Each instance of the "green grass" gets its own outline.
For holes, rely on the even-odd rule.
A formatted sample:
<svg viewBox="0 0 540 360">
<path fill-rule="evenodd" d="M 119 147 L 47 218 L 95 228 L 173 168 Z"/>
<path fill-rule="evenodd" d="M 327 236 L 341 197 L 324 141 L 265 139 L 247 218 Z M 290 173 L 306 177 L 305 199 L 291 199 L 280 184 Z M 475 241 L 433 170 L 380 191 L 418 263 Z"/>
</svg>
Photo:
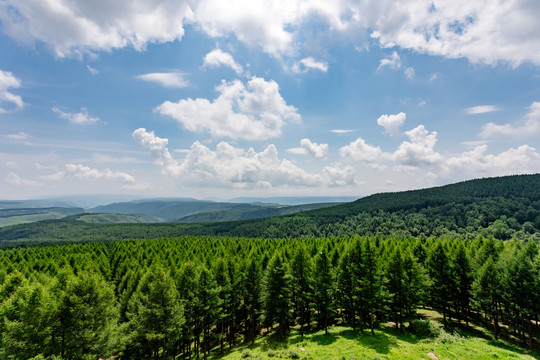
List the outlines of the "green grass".
<svg viewBox="0 0 540 360">
<path fill-rule="evenodd" d="M 336 326 L 329 328 L 329 334 L 324 336 L 324 331 L 311 332 L 302 338 L 297 330 L 293 331 L 287 339 L 281 341 L 273 335 L 264 336 L 258 339 L 253 346 L 243 345 L 237 347 L 225 355 L 224 360 L 248 359 L 285 359 L 294 358 L 303 359 L 372 360 L 394 359 L 399 360 L 411 359 L 417 360 L 421 359 L 430 360 L 429 353 L 433 354 L 439 359 L 522 359 L 532 360 L 540 357 L 537 352 L 529 352 L 512 344 L 502 341 L 495 341 L 488 337 L 478 337 L 463 331 L 461 335 L 445 333 L 435 338 L 422 338 L 406 331 L 402 333 L 391 326 L 382 324 L 373 336 L 368 330 L 354 332 L 351 328 Z M 214 351 L 215 359 L 219 358 Z"/>
</svg>

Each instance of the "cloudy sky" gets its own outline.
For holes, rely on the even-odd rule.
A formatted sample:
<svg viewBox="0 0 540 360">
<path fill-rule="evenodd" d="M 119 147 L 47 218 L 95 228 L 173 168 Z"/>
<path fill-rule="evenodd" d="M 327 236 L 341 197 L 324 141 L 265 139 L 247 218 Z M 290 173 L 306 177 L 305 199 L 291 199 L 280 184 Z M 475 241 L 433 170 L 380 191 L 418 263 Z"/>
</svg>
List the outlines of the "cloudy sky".
<svg viewBox="0 0 540 360">
<path fill-rule="evenodd" d="M 0 0 L 0 199 L 18 199 L 65 194 L 126 194 L 135 196 L 171 196 L 214 197 L 296 195 L 362 195 L 445 184 L 478 177 L 540 172 L 540 2 L 533 0 L 413 0 L 405 2 L 381 0 L 356 1 L 292 0 L 140 0 L 124 1 L 94 0 Z"/>
</svg>

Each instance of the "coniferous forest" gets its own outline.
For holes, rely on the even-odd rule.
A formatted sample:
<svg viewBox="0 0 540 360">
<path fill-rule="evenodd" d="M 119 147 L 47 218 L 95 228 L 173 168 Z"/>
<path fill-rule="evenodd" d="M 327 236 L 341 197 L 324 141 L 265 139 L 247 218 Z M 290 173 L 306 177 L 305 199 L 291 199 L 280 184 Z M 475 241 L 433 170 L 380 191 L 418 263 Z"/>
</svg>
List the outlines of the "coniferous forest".
<svg viewBox="0 0 540 360">
<path fill-rule="evenodd" d="M 538 316 L 540 312 L 540 257 L 536 242 L 503 241 L 481 238 L 466 240 L 367 238 L 284 239 L 278 240 L 217 237 L 182 237 L 177 238 L 11 248 L 0 251 L 0 274 L 1 358 L 10 359 L 95 359 L 113 356 L 123 359 L 207 358 L 210 354 L 217 357 L 235 344 L 252 342 L 264 333 L 271 332 L 283 339 L 293 328 L 303 333 L 312 329 L 324 329 L 338 323 L 369 336 L 380 321 L 391 321 L 400 331 L 413 331 L 417 309 L 431 307 L 443 315 L 445 323 L 483 322 L 497 339 L 502 327 L 521 341 L 524 347 L 534 347 L 538 339 Z"/>
<path fill-rule="evenodd" d="M 283 340 L 295 333 L 303 337 L 317 331 L 327 334 L 335 327 L 344 327 L 358 336 L 374 336 L 382 324 L 391 324 L 397 334 L 433 334 L 433 323 L 421 315 L 428 310 L 440 315 L 441 326 L 450 332 L 457 326 L 474 331 L 484 328 L 492 339 L 509 339 L 523 349 L 538 349 L 540 302 L 540 252 L 538 241 L 540 212 L 539 175 L 476 180 L 434 189 L 371 196 L 353 203 L 288 216 L 245 222 L 210 224 L 158 224 L 167 228 L 166 237 L 137 240 L 138 235 L 156 236 L 152 225 L 112 225 L 108 227 L 86 224 L 92 237 L 86 238 L 78 232 L 80 223 L 56 221 L 9 227 L 3 234 L 11 234 L 4 244 L 20 245 L 0 249 L 0 359 L 195 359 L 220 358 L 240 345 L 249 346 L 269 335 Z M 188 229 L 220 229 L 245 235 L 229 236 L 181 235 Z M 58 243 L 69 238 L 70 244 Z"/>
</svg>

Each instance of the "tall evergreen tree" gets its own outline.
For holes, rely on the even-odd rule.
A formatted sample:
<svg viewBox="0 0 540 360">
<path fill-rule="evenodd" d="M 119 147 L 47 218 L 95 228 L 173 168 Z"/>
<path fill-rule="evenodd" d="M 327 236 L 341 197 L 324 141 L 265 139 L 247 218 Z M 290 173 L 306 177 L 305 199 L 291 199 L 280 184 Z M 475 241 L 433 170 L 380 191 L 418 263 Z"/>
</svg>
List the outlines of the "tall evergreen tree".
<svg viewBox="0 0 540 360">
<path fill-rule="evenodd" d="M 382 274 L 376 250 L 369 239 L 364 239 L 362 247 L 362 269 L 363 273 L 360 279 L 362 299 L 362 302 L 367 312 L 372 335 L 374 335 L 374 324 L 375 312 L 381 308 L 384 298 L 382 283 Z"/>
<path fill-rule="evenodd" d="M 257 261 L 252 257 L 248 262 L 246 269 L 244 302 L 246 309 L 247 315 L 246 328 L 249 332 L 249 338 L 251 339 L 251 343 L 254 344 L 255 339 L 258 332 L 259 324 L 259 320 L 262 313 L 262 290 L 261 286 L 262 280 L 262 275 L 260 267 Z"/>
<path fill-rule="evenodd" d="M 430 296 L 431 302 L 435 308 L 442 312 L 443 316 L 444 327 L 447 328 L 447 320 L 450 310 L 451 299 L 453 294 L 454 282 L 454 278 L 452 277 L 450 260 L 444 246 L 440 241 L 438 241 L 429 253 L 426 261 L 426 265 L 432 282 L 430 288 Z"/>
<path fill-rule="evenodd" d="M 138 358 L 167 358 L 175 355 L 175 348 L 180 338 L 185 320 L 183 316 L 183 309 L 181 305 L 178 292 L 174 282 L 170 275 L 162 267 L 152 267 L 147 270 L 129 303 L 127 312 L 129 341 L 128 343 L 127 352 Z"/>
<path fill-rule="evenodd" d="M 304 337 L 304 327 L 307 323 L 309 327 L 311 317 L 310 304 L 310 300 L 312 295 L 311 266 L 310 256 L 304 246 L 299 246 L 297 249 L 292 262 L 292 298 L 295 316 L 299 320 L 301 336 Z"/>
<path fill-rule="evenodd" d="M 459 322 L 464 318 L 468 327 L 469 315 L 469 309 L 471 293 L 472 281 L 473 281 L 471 264 L 463 243 L 460 241 L 455 251 L 452 261 L 453 273 L 455 277 L 456 289 L 457 290 L 454 295 L 454 302 Z"/>
<path fill-rule="evenodd" d="M 315 257 L 315 264 L 313 272 L 313 306 L 316 311 L 317 321 L 319 328 L 324 328 L 326 336 L 328 333 L 328 326 L 333 322 L 333 304 L 332 300 L 333 294 L 333 278 L 327 254 L 323 250 Z"/>
<path fill-rule="evenodd" d="M 291 322 L 291 309 L 292 305 L 290 295 L 291 291 L 291 277 L 287 266 L 283 261 L 280 255 L 276 253 L 270 261 L 267 267 L 264 280 L 264 288 L 263 292 L 264 306 L 264 317 L 266 325 L 272 328 L 275 322 L 278 324 L 278 332 L 282 340 L 289 331 Z"/>
<path fill-rule="evenodd" d="M 202 343 L 202 348 L 204 359 L 206 360 L 210 351 L 210 347 L 212 340 L 212 329 L 218 322 L 222 304 L 218 294 L 220 290 L 216 282 L 209 271 L 204 267 L 199 274 L 198 293 L 197 297 L 199 302 L 199 310 L 198 314 L 201 327 L 201 331 L 203 336 Z"/>
<path fill-rule="evenodd" d="M 53 341 L 58 353 L 65 359 L 90 359 L 111 355 L 110 351 L 114 346 L 115 335 L 118 317 L 118 311 L 115 305 L 114 292 L 99 274 L 83 272 L 76 276 L 71 275 L 61 279 L 58 285 L 53 288 L 53 295 L 57 300 L 51 315 L 51 322 L 53 329 Z"/>
<path fill-rule="evenodd" d="M 390 309 L 393 315 L 396 328 L 403 329 L 403 316 L 405 311 L 406 301 L 406 292 L 405 288 L 406 284 L 406 277 L 404 269 L 404 261 L 399 246 L 397 246 L 387 261 L 386 268 L 387 287 L 389 294 L 389 301 Z"/>
<path fill-rule="evenodd" d="M 485 314 L 488 319 L 493 322 L 493 328 L 495 339 L 497 339 L 499 334 L 499 310 L 501 299 L 501 279 L 499 270 L 496 267 L 491 257 L 489 257 L 482 267 L 479 270 L 476 278 L 473 283 L 472 287 L 474 295 L 474 301 L 477 307 Z"/>
</svg>

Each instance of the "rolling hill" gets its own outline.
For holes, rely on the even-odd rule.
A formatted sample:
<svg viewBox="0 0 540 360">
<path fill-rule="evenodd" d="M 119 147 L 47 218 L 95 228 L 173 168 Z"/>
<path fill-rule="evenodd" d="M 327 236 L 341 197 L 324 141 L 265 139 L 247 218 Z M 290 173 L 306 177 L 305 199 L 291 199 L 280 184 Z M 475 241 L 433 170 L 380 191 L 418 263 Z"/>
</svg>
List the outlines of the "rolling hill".
<svg viewBox="0 0 540 360">
<path fill-rule="evenodd" d="M 480 236 L 490 236 L 503 240 L 513 238 L 540 241 L 540 174 L 479 179 L 433 188 L 403 192 L 375 194 L 350 203 L 287 215 L 261 219 L 210 223 L 170 224 L 91 224 L 70 220 L 53 220 L 18 226 L 0 228 L 0 245 L 30 242 L 81 241 L 95 241 L 137 238 L 154 238 L 187 235 L 214 235 L 275 238 L 292 237 L 335 237 L 361 235 L 404 238 L 415 237 L 450 237 L 473 238 Z"/>
</svg>

